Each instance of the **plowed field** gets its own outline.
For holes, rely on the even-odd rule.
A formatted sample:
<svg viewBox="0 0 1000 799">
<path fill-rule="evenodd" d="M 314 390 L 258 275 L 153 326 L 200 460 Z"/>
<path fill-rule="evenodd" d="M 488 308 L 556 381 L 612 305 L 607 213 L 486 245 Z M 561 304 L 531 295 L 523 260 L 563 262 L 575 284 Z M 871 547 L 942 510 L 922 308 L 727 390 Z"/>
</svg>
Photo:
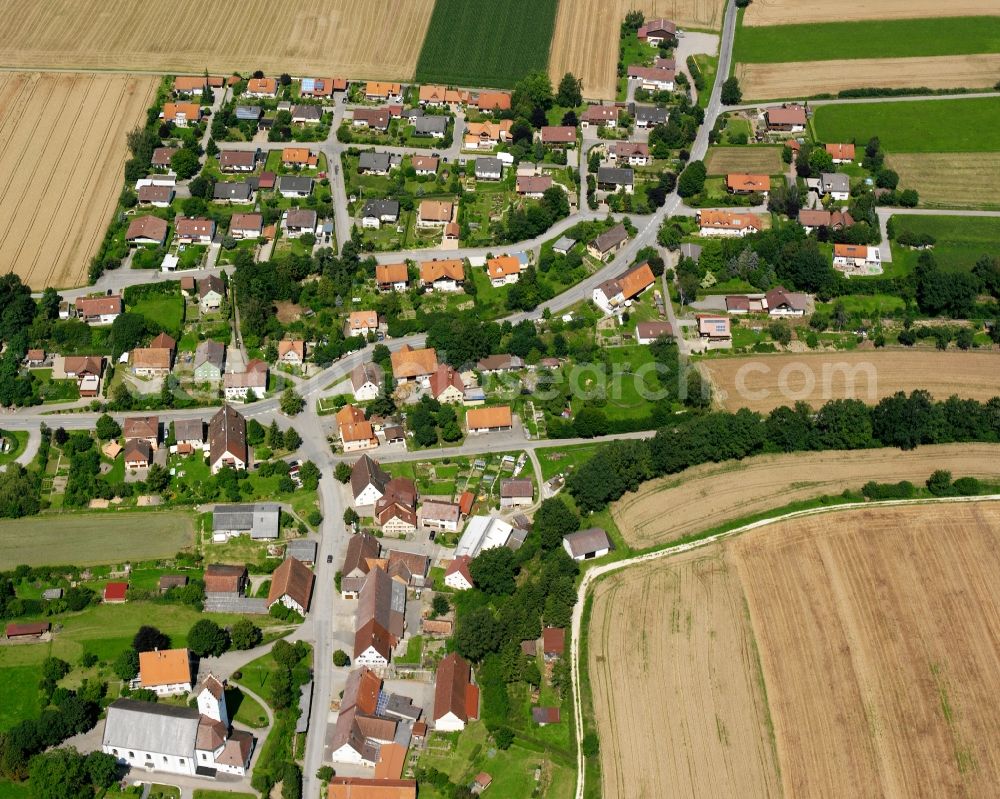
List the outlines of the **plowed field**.
<svg viewBox="0 0 1000 799">
<path fill-rule="evenodd" d="M 802 23 L 826 23 L 834 19 L 838 21 L 974 16 L 981 15 L 1000 15 L 1000 8 L 994 0 L 952 0 L 946 3 L 938 3 L 931 0 L 846 0 L 837 4 L 835 16 L 831 17 L 829 3 L 824 0 L 754 0 L 746 10 L 743 21 L 743 25 L 776 25 Z"/>
</svg>

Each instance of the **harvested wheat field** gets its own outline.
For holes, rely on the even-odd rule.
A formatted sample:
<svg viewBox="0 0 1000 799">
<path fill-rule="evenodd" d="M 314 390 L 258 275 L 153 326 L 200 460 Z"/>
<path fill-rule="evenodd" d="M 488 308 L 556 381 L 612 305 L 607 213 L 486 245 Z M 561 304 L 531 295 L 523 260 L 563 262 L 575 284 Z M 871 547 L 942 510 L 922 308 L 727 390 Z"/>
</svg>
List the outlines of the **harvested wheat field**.
<svg viewBox="0 0 1000 799">
<path fill-rule="evenodd" d="M 995 797 L 1000 783 L 1000 547 L 1000 503 L 978 502 L 852 510 L 787 521 L 747 533 L 729 544 L 746 596 L 752 628 L 758 643 L 785 795 L 797 797 Z"/>
<path fill-rule="evenodd" d="M 1000 185 L 1000 153 L 916 153 L 889 155 L 888 165 L 900 175 L 901 185 L 918 190 L 922 206 L 938 206 L 952 208 L 996 208 L 1000 206 L 995 187 Z"/>
<path fill-rule="evenodd" d="M 0 186 L 5 187 L 0 199 L 0 273 L 15 272 L 34 289 L 70 287 L 86 283 L 89 262 L 99 246 L 121 190 L 127 150 L 126 133 L 145 120 L 145 115 L 159 79 L 118 74 L 92 74 L 0 72 Z"/>
<path fill-rule="evenodd" d="M 620 27 L 629 10 L 638 9 L 643 11 L 647 19 L 663 17 L 673 20 L 680 26 L 715 30 L 721 27 L 725 0 L 573 0 L 560 0 L 549 60 L 549 73 L 555 84 L 567 70 L 582 80 L 584 96 L 591 99 L 613 100 L 615 96 Z"/>
<path fill-rule="evenodd" d="M 853 398 L 872 403 L 898 392 L 925 389 L 941 400 L 953 395 L 982 401 L 1000 395 L 997 373 L 1000 368 L 1000 354 L 984 352 L 949 352 L 901 349 L 826 353 L 794 353 L 717 359 L 701 362 L 700 366 L 711 382 L 717 403 L 726 410 L 744 408 L 764 412 L 802 400 L 816 407 L 831 399 Z"/>
<path fill-rule="evenodd" d="M 0 27 L 0 65 L 21 68 L 125 69 L 197 73 L 207 70 L 224 73 L 260 69 L 270 72 L 404 79 L 412 76 L 434 4 L 432 0 L 392 0 L 367 4 L 363 10 L 349 0 L 326 0 L 321 3 L 293 0 L 278 4 L 257 0 L 214 0 L 209 11 L 199 0 L 51 0 L 45 4 L 23 0 L 0 0 L 4 25 Z"/>
<path fill-rule="evenodd" d="M 589 637 L 589 671 L 601 744 L 602 796 L 608 799 L 639 797 L 780 797 L 775 755 L 767 730 L 765 698 L 761 690 L 760 670 L 737 573 L 720 546 L 707 556 L 704 552 L 630 568 L 595 585 Z M 627 653 L 627 667 L 623 669 L 622 653 Z"/>
<path fill-rule="evenodd" d="M 626 542 L 634 548 L 645 549 L 793 503 L 814 499 L 823 495 L 839 495 L 845 490 L 859 490 L 867 481 L 892 482 L 908 480 L 919 486 L 938 468 L 950 470 L 955 477 L 970 476 L 992 480 L 1000 479 L 1000 444 L 976 444 L 926 445 L 910 452 L 891 448 L 856 451 L 835 451 L 766 455 L 714 464 L 704 464 L 677 474 L 644 483 L 638 492 L 628 493 L 612 505 L 612 514 Z"/>
<path fill-rule="evenodd" d="M 933 89 L 962 88 L 985 89 L 993 86 L 1000 71 L 1000 53 L 935 57 L 891 58 L 772 63 L 739 63 L 736 68 L 745 99 L 764 100 L 814 96 L 848 89 L 871 87 L 914 88 L 925 87 Z"/>
<path fill-rule="evenodd" d="M 845 0 L 837 4 L 835 17 L 837 21 L 856 21 L 892 19 L 1000 15 L 1000 6 L 993 0 L 951 0 L 945 4 L 926 0 Z M 807 23 L 826 23 L 831 21 L 830 4 L 824 0 L 755 0 L 747 7 L 743 20 L 743 25 L 777 25 Z"/>
<path fill-rule="evenodd" d="M 710 147 L 705 163 L 708 175 L 723 175 L 731 173 L 744 173 L 769 175 L 781 173 L 784 168 L 779 147 L 738 146 L 734 147 Z"/>
</svg>

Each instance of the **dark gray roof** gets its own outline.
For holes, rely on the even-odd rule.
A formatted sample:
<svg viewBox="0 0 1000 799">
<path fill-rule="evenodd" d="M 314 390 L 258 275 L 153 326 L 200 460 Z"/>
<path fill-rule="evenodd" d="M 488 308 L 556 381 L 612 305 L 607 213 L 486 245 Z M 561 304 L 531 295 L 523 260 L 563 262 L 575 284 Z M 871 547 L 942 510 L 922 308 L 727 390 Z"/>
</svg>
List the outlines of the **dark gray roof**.
<svg viewBox="0 0 1000 799">
<path fill-rule="evenodd" d="M 666 122 L 668 118 L 668 112 L 666 109 L 653 106 L 636 105 L 634 116 L 637 121 L 644 121 L 648 124 L 649 123 L 657 124 Z"/>
<path fill-rule="evenodd" d="M 254 121 L 259 119 L 262 114 L 262 108 L 258 106 L 236 106 L 235 113 L 237 120 L 249 120 Z"/>
<path fill-rule="evenodd" d="M 571 551 L 574 557 L 581 557 L 605 549 L 610 549 L 612 546 L 606 532 L 600 528 L 590 528 L 581 531 L 566 535 L 564 540 Z"/>
<path fill-rule="evenodd" d="M 628 185 L 632 185 L 634 181 L 634 173 L 632 169 L 628 168 L 607 167 L 601 166 L 598 170 L 597 180 L 599 184 Z"/>
<path fill-rule="evenodd" d="M 314 563 L 316 558 L 318 548 L 318 544 L 315 540 L 307 539 L 296 539 L 288 542 L 286 549 L 286 556 L 293 557 L 304 563 Z"/>
<path fill-rule="evenodd" d="M 279 191 L 291 191 L 301 193 L 310 193 L 312 190 L 313 179 L 309 177 L 283 175 L 278 177 L 278 183 L 277 187 Z"/>
<path fill-rule="evenodd" d="M 248 183 L 219 182 L 215 184 L 213 198 L 225 200 L 242 200 L 249 199 L 252 195 L 252 188 Z"/>
<path fill-rule="evenodd" d="M 702 246 L 697 244 L 689 243 L 682 243 L 680 250 L 682 256 L 691 258 L 696 261 L 699 260 L 702 250 Z"/>
<path fill-rule="evenodd" d="M 402 114 L 403 118 L 410 119 L 418 119 L 424 116 L 425 114 L 424 110 L 420 108 L 412 108 L 408 109 L 405 109 Z"/>
<path fill-rule="evenodd" d="M 179 419 L 174 422 L 175 439 L 178 441 L 184 441 L 196 439 L 204 441 L 204 421 L 201 419 Z"/>
<path fill-rule="evenodd" d="M 272 540 L 278 537 L 280 505 L 271 503 L 253 504 L 216 505 L 213 511 L 213 531 L 249 531 L 253 540 Z"/>
<path fill-rule="evenodd" d="M 360 154 L 359 161 L 359 168 L 364 170 L 383 171 L 388 171 L 390 164 L 390 157 L 388 153 L 379 153 L 371 151 L 365 151 Z"/>
<path fill-rule="evenodd" d="M 309 120 L 320 121 L 322 117 L 322 110 L 319 106 L 313 105 L 294 105 L 290 108 L 293 119 L 305 119 Z"/>
<path fill-rule="evenodd" d="M 108 707 L 102 744 L 113 748 L 189 758 L 193 758 L 200 716 L 198 709 L 119 698 Z"/>
<path fill-rule="evenodd" d="M 848 175 L 843 173 L 821 173 L 821 186 L 824 192 L 830 191 L 843 192 L 850 192 L 850 179 Z"/>
<path fill-rule="evenodd" d="M 415 134 L 419 135 L 437 133 L 446 134 L 448 123 L 448 118 L 444 116 L 434 116 L 426 115 L 416 119 L 415 126 Z"/>
<path fill-rule="evenodd" d="M 362 211 L 362 217 L 373 217 L 380 218 L 390 216 L 397 219 L 399 213 L 399 201 L 388 199 L 375 199 L 366 201 Z"/>
<path fill-rule="evenodd" d="M 224 363 L 225 345 L 220 342 L 210 339 L 206 339 L 198 344 L 195 355 L 194 367 L 196 369 L 207 362 L 215 366 L 221 371 Z"/>
</svg>

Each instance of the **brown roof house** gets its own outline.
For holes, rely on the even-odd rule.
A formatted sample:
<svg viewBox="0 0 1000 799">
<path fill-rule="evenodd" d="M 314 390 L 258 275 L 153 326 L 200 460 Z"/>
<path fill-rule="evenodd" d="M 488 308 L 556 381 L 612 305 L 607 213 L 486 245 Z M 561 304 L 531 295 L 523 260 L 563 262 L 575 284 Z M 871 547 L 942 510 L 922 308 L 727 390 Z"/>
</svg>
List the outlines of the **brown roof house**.
<svg viewBox="0 0 1000 799">
<path fill-rule="evenodd" d="M 468 722 L 478 718 L 479 706 L 479 688 L 471 682 L 471 665 L 457 654 L 453 653 L 443 658 L 437 667 L 433 721 L 438 731 L 462 731 Z"/>
<path fill-rule="evenodd" d="M 447 364 L 440 364 L 437 370 L 429 377 L 429 389 L 432 397 L 439 402 L 457 404 L 463 403 L 465 395 L 465 387 L 461 376 L 454 368 Z"/>
<path fill-rule="evenodd" d="M 343 599 L 357 599 L 367 577 L 371 570 L 373 562 L 379 559 L 380 551 L 380 545 L 377 538 L 367 533 L 361 533 L 350 536 L 344 562 L 341 571 L 341 594 Z"/>
<path fill-rule="evenodd" d="M 628 234 L 627 230 L 623 224 L 619 224 L 599 235 L 592 241 L 587 246 L 588 251 L 595 257 L 602 260 L 613 254 L 623 247 L 628 239 Z"/>
<path fill-rule="evenodd" d="M 239 470 L 247 470 L 249 457 L 246 439 L 246 423 L 244 417 L 229 405 L 225 404 L 212 418 L 209 423 L 208 436 L 210 450 L 209 461 L 212 474 L 215 474 L 225 466 Z"/>
<path fill-rule="evenodd" d="M 278 567 L 273 574 L 267 602 L 268 609 L 279 603 L 291 609 L 304 616 L 309 608 L 313 588 L 314 576 L 312 572 L 304 563 L 293 557 L 288 557 Z"/>
<path fill-rule="evenodd" d="M 648 263 L 644 263 L 630 269 L 618 277 L 601 283 L 594 289 L 592 297 L 594 303 L 607 314 L 615 313 L 623 309 L 627 303 L 637 297 L 644 291 L 655 283 L 655 278 Z"/>
<path fill-rule="evenodd" d="M 390 661 L 392 650 L 404 637 L 405 625 L 406 585 L 392 579 L 384 569 L 379 566 L 371 569 L 359 593 L 354 648 L 354 664 L 376 667 L 386 667 Z"/>
<path fill-rule="evenodd" d="M 442 226 L 451 221 L 453 215 L 454 205 L 451 201 L 423 200 L 419 205 L 417 225 L 420 227 L 429 227 Z"/>
<path fill-rule="evenodd" d="M 768 129 L 772 131 L 793 132 L 799 132 L 804 130 L 807 123 L 807 115 L 804 107 L 798 104 L 786 104 L 779 107 L 768 108 L 765 112 L 765 117 Z"/>
<path fill-rule="evenodd" d="M 206 218 L 186 217 L 177 217 L 175 221 L 175 238 L 178 243 L 187 244 L 210 244 L 215 234 L 216 225 L 214 221 Z"/>
<path fill-rule="evenodd" d="M 577 140 L 577 129 L 573 126 L 543 126 L 540 131 L 540 139 L 542 144 L 556 148 L 563 148 L 575 145 Z"/>
<path fill-rule="evenodd" d="M 163 347 L 149 347 L 147 348 L 137 348 L 131 351 L 129 358 L 130 367 L 136 376 L 147 377 L 163 377 L 169 374 L 172 366 L 173 358 L 173 350 Z"/>
<path fill-rule="evenodd" d="M 436 370 L 438 366 L 436 352 L 433 348 L 415 349 L 408 344 L 390 354 L 394 380 L 400 384 L 414 380 L 425 382 Z"/>
<path fill-rule="evenodd" d="M 380 467 L 378 462 L 364 453 L 353 465 L 350 479 L 355 507 L 372 505 L 386 493 L 386 487 L 390 480 L 389 475 Z"/>
<path fill-rule="evenodd" d="M 378 447 L 378 441 L 371 422 L 366 419 L 364 411 L 348 403 L 338 411 L 335 417 L 338 427 L 342 447 L 344 452 L 351 452 Z"/>
<path fill-rule="evenodd" d="M 126 442 L 124 449 L 124 462 L 126 469 L 132 470 L 148 468 L 152 462 L 152 458 L 153 450 L 148 441 L 141 439 L 131 439 Z"/>
<path fill-rule="evenodd" d="M 205 594 L 229 594 L 242 596 L 249 584 L 249 579 L 246 567 L 241 565 L 219 564 L 209 564 L 204 573 Z"/>
<path fill-rule="evenodd" d="M 125 310 L 121 295 L 107 295 L 105 296 L 78 298 L 74 304 L 76 314 L 85 322 L 92 325 L 101 325 L 110 324 Z"/>
<path fill-rule="evenodd" d="M 169 225 L 166 220 L 147 215 L 134 218 L 130 223 L 126 232 L 126 242 L 132 245 L 152 245 L 163 246 L 166 240 Z"/>
<path fill-rule="evenodd" d="M 123 420 L 123 434 L 126 442 L 133 439 L 142 439 L 147 441 L 154 450 L 159 444 L 159 421 L 158 416 L 145 416 L 141 417 L 128 417 Z"/>
<path fill-rule="evenodd" d="M 531 505 L 533 501 L 533 482 L 529 479 L 508 478 L 501 481 L 501 507 L 514 507 L 527 505 Z"/>
<path fill-rule="evenodd" d="M 651 344 L 661 337 L 672 337 L 672 329 L 670 323 L 663 321 L 638 322 L 635 329 L 636 343 L 645 345 Z"/>
<path fill-rule="evenodd" d="M 453 292 L 462 290 L 465 277 L 464 265 L 462 259 L 444 259 L 421 262 L 419 272 L 421 285 L 427 287 L 432 291 L 440 291 Z"/>
</svg>

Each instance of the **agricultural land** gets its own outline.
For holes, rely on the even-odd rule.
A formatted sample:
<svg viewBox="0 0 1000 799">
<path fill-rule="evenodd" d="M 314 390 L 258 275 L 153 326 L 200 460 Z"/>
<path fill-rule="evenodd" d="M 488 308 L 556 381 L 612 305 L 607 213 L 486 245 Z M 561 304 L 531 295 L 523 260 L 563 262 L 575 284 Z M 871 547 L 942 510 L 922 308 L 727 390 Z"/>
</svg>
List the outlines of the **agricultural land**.
<svg viewBox="0 0 1000 799">
<path fill-rule="evenodd" d="M 290 0 L 279 8 L 262 0 L 217 0 L 208 14 L 197 0 L 170 2 L 163 0 L 63 0 L 42 4 L 13 0 L 4 4 L 4 25 L 0 31 L 0 65 L 21 68 L 127 69 L 198 74 L 206 70 L 225 73 L 259 69 L 297 74 L 336 74 L 359 78 L 399 78 L 412 76 L 434 4 L 432 0 L 392 0 L 368 6 L 363 13 L 349 0 L 332 0 L 319 5 L 301 0 Z M 182 36 L 164 36 L 164 28 L 184 32 Z"/>
<path fill-rule="evenodd" d="M 549 73 L 555 83 L 567 70 L 582 80 L 585 96 L 596 99 L 613 100 L 616 92 L 618 49 L 620 26 L 627 12 L 633 9 L 643 10 L 647 19 L 666 17 L 686 28 L 716 30 L 721 26 L 725 0 L 645 0 L 639 3 L 628 0 L 560 0 L 549 62 Z"/>
<path fill-rule="evenodd" d="M 954 394 L 964 398 L 988 400 L 997 394 L 996 377 L 1000 359 L 995 353 L 943 352 L 917 350 L 869 351 L 857 352 L 786 354 L 718 359 L 704 362 L 702 366 L 715 389 L 714 395 L 722 408 L 729 410 L 744 408 L 763 412 L 802 400 L 816 406 L 831 399 L 853 398 L 872 403 L 898 392 L 925 389 L 936 397 L 945 398 Z"/>
<path fill-rule="evenodd" d="M 899 153 L 891 155 L 887 160 L 889 167 L 899 173 L 901 184 L 919 191 L 922 206 L 931 207 L 986 209 L 991 210 L 1000 209 L 1000 202 L 995 187 L 1000 184 L 1000 152 L 988 153 Z M 972 218 L 960 218 L 956 221 L 974 223 L 997 221 Z M 984 242 L 996 244 L 997 238 L 993 237 Z M 941 252 L 936 249 L 935 257 Z"/>
<path fill-rule="evenodd" d="M 416 67 L 417 81 L 445 83 L 467 86 L 487 86 L 510 87 L 526 74 L 546 70 L 558 0 L 512 0 L 503 4 L 484 0 L 437 0 Z M 459 42 L 475 45 L 475 58 L 471 57 L 468 47 L 455 45 Z"/>
<path fill-rule="evenodd" d="M 929 234 L 937 240 L 932 250 L 936 261 L 942 269 L 952 271 L 969 271 L 984 254 L 1000 258 L 1000 217 L 966 217 L 950 215 L 897 214 L 892 217 L 896 235 L 906 231 L 916 234 Z M 901 262 L 908 265 L 906 271 L 910 271 L 919 256 L 919 251 L 897 246 L 893 247 L 893 263 Z"/>
<path fill-rule="evenodd" d="M 154 78 L 125 75 L 0 72 L 0 135 L 5 143 L 0 158 L 0 180 L 5 189 L 0 200 L 0 217 L 5 221 L 0 233 L 0 273 L 15 272 L 32 288 L 76 286 L 85 281 L 90 258 L 95 254 L 119 196 L 122 168 L 127 156 L 126 134 L 143 120 L 158 81 Z"/>
<path fill-rule="evenodd" d="M 710 149 L 705 163 L 708 175 L 723 175 L 734 172 L 769 175 L 779 173 L 783 171 L 780 148 L 770 147 L 715 147 Z"/>
<path fill-rule="evenodd" d="M 903 452 L 895 449 L 816 452 L 758 456 L 741 461 L 697 466 L 676 475 L 645 483 L 638 492 L 629 493 L 613 504 L 612 513 L 626 542 L 636 550 L 664 544 L 709 529 L 771 510 L 777 506 L 811 500 L 824 495 L 837 495 L 846 490 L 857 490 L 868 480 L 894 482 L 906 479 L 919 485 L 937 468 L 949 469 L 956 475 L 995 479 L 1000 475 L 1000 446 L 992 444 L 922 446 L 914 451 Z"/>
<path fill-rule="evenodd" d="M 847 0 L 838 4 L 836 16 L 840 21 L 888 20 L 947 17 L 970 17 L 980 15 L 1000 15 L 1000 10 L 992 0 L 958 0 L 945 4 L 935 3 L 928 0 L 881 0 L 877 4 L 864 0 Z M 757 0 L 746 9 L 742 24 L 749 26 L 781 25 L 799 23 L 828 23 L 831 17 L 829 5 L 821 0 Z"/>
</svg>

